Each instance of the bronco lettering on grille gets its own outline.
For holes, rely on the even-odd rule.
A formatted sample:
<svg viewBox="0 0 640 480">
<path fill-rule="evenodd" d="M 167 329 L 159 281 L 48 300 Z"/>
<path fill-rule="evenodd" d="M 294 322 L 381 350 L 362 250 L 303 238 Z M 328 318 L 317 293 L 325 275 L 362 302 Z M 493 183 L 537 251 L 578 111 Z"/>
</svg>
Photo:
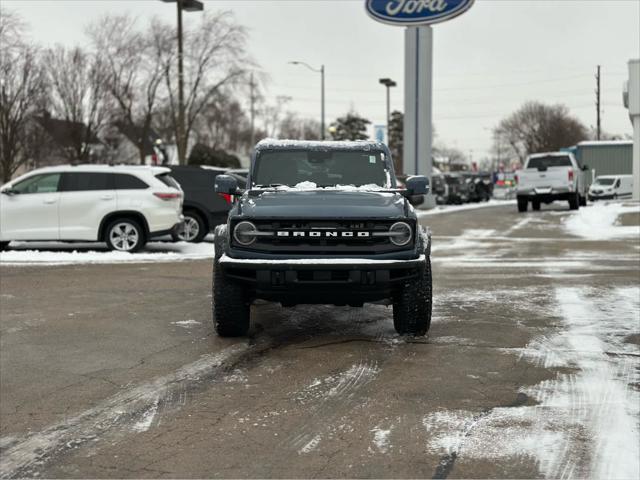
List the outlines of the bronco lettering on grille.
<svg viewBox="0 0 640 480">
<path fill-rule="evenodd" d="M 367 231 L 360 231 L 356 232 L 350 231 L 307 231 L 277 231 L 276 236 L 281 237 L 309 237 L 318 238 L 322 237 L 329 238 L 333 237 L 334 238 L 339 237 L 350 238 L 354 237 L 361 238 L 367 238 L 371 236 L 371 233 Z"/>
</svg>

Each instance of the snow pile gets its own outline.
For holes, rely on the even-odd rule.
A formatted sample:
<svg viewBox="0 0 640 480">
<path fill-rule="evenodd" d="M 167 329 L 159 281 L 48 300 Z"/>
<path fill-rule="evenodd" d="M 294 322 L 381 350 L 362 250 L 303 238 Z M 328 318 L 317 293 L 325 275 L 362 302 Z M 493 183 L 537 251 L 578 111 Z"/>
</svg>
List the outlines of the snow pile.
<svg viewBox="0 0 640 480">
<path fill-rule="evenodd" d="M 483 208 L 510 205 L 515 205 L 516 201 L 514 200 L 500 200 L 492 199 L 488 202 L 480 203 L 473 203 L 457 205 L 441 205 L 429 210 L 422 210 L 418 209 L 417 213 L 419 217 L 438 214 L 458 212 L 458 211 L 473 210 Z"/>
<path fill-rule="evenodd" d="M 631 205 L 625 205 L 621 203 L 599 203 L 587 208 L 582 208 L 566 219 L 564 223 L 564 227 L 569 234 L 591 240 L 609 240 L 619 238 L 640 238 L 640 225 L 628 226 L 621 226 L 616 224 L 619 216 L 625 213 L 636 213 L 640 212 L 640 207 Z"/>
<path fill-rule="evenodd" d="M 75 244 L 56 242 L 12 242 L 10 250 L 0 253 L 0 264 L 7 265 L 26 265 L 30 264 L 47 265 L 92 264 L 135 263 L 168 262 L 213 258 L 215 254 L 214 245 L 210 243 L 195 244 L 183 242 L 172 243 L 166 242 L 149 242 L 141 252 L 133 253 L 106 250 L 101 244 L 92 243 L 84 244 Z"/>
</svg>

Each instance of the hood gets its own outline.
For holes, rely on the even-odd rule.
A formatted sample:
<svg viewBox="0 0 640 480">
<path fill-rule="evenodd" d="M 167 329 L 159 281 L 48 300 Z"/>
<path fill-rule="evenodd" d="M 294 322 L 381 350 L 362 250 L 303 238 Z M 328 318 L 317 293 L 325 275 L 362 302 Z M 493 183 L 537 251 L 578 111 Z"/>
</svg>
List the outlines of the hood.
<svg viewBox="0 0 640 480">
<path fill-rule="evenodd" d="M 359 219 L 370 218 L 392 218 L 405 217 L 405 199 L 399 193 L 394 193 L 359 191 L 266 191 L 256 195 L 243 195 L 240 201 L 240 208 L 239 213 L 244 216 L 254 218 L 265 217 L 315 219 L 355 218 Z"/>
</svg>

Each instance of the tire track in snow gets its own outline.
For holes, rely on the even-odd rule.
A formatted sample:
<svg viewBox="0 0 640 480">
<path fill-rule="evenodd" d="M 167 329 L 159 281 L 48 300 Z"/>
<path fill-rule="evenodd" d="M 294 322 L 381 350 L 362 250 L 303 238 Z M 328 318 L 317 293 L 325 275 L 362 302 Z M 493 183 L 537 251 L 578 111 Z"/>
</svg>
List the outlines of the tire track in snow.
<svg viewBox="0 0 640 480">
<path fill-rule="evenodd" d="M 637 331 L 640 306 L 640 287 L 586 290 L 562 287 L 554 289 L 554 297 L 562 322 L 561 328 L 555 336 L 546 335 L 531 342 L 522 352 L 522 357 L 549 368 L 562 367 L 576 369 L 575 373 L 558 373 L 556 379 L 545 381 L 522 392 L 539 401 L 538 405 L 513 408 L 498 407 L 479 414 L 464 411 L 440 412 L 426 416 L 423 422 L 430 437 L 430 446 L 445 453 L 433 478 L 444 478 L 450 473 L 456 460 L 461 456 L 480 459 L 505 459 L 516 456 L 529 456 L 536 459 L 543 475 L 550 478 L 574 478 L 578 477 L 635 479 L 640 477 L 640 437 L 637 420 L 640 415 L 640 393 L 632 387 L 640 378 L 637 356 L 629 355 L 629 349 L 637 350 L 637 346 L 625 344 L 624 339 L 631 332 Z M 620 352 L 624 354 L 611 356 L 609 352 Z"/>
<path fill-rule="evenodd" d="M 226 362 L 250 349 L 247 344 L 236 344 L 221 351 L 214 355 L 205 355 L 198 360 L 182 367 L 172 373 L 115 394 L 98 405 L 63 421 L 54 424 L 37 433 L 29 434 L 21 439 L 13 439 L 0 458 L 0 478 L 28 477 L 57 455 L 88 442 L 98 440 L 107 435 L 123 436 L 133 431 L 143 432 L 150 427 L 155 418 L 160 399 L 172 394 L 176 390 L 183 390 L 185 382 L 194 382 L 223 371 Z"/>
<path fill-rule="evenodd" d="M 315 379 L 306 387 L 292 394 L 292 398 L 298 398 L 309 403 L 309 412 L 302 424 L 280 443 L 279 449 L 293 450 L 300 454 L 306 454 L 316 449 L 321 442 L 323 436 L 332 429 L 337 420 L 347 412 L 361 404 L 362 400 L 357 397 L 358 392 L 365 386 L 375 380 L 380 371 L 379 360 L 379 349 L 369 347 L 366 352 L 360 351 L 360 358 L 348 368 L 336 374 L 329 375 L 320 380 Z M 385 343 L 388 329 L 388 310 L 373 306 L 348 310 L 345 315 L 338 319 L 344 328 L 338 332 L 341 336 L 353 333 L 361 333 L 369 331 L 375 342 Z M 373 323 L 367 321 L 367 326 L 364 325 L 365 316 L 373 316 Z"/>
</svg>

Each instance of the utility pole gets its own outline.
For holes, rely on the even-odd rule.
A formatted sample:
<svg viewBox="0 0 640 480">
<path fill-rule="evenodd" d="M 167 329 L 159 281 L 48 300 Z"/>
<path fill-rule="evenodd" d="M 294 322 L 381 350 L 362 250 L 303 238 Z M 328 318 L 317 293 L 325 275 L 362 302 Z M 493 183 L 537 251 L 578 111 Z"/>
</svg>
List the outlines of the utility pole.
<svg viewBox="0 0 640 480">
<path fill-rule="evenodd" d="M 596 96 L 597 118 L 597 140 L 600 140 L 601 136 L 601 89 L 600 85 L 601 79 L 600 71 L 601 67 L 600 65 L 597 66 L 596 83 L 597 81 L 596 90 Z"/>
<path fill-rule="evenodd" d="M 299 61 L 290 61 L 289 64 L 296 65 L 301 65 L 314 72 L 321 74 L 321 129 L 320 136 L 322 140 L 325 140 L 325 68 L 324 63 L 319 69 L 315 69 L 305 62 Z"/>
<path fill-rule="evenodd" d="M 255 92 L 254 73 L 253 75 L 253 71 L 250 76 L 250 115 L 251 131 L 250 144 L 250 148 L 253 149 L 255 142 Z"/>
</svg>

